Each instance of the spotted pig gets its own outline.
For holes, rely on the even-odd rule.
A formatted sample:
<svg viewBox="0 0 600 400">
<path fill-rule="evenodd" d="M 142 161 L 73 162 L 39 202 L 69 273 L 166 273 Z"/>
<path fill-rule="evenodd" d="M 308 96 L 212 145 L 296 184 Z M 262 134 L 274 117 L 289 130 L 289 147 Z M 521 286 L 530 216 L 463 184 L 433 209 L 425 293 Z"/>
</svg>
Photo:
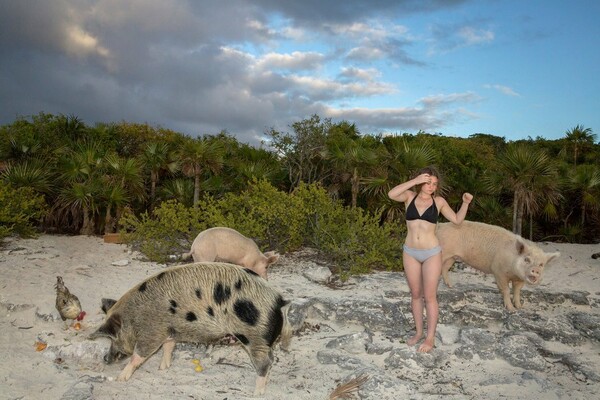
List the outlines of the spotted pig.
<svg viewBox="0 0 600 400">
<path fill-rule="evenodd" d="M 228 334 L 235 336 L 248 352 L 257 374 L 255 395 L 264 394 L 268 374 L 273 362 L 273 347 L 279 337 L 282 349 L 288 349 L 292 331 L 287 316 L 289 303 L 263 279 L 251 270 L 233 264 L 204 262 L 184 265 L 167 269 L 147 279 L 126 292 L 119 300 L 102 299 L 102 308 L 107 314 L 104 322 L 89 338 L 107 337 L 111 339 L 111 346 L 104 359 L 109 364 L 126 357 L 132 357 L 118 377 L 117 381 L 127 381 L 141 364 L 162 346 L 163 354 L 160 369 L 170 368 L 172 352 L 177 342 L 210 343 Z"/>
</svg>

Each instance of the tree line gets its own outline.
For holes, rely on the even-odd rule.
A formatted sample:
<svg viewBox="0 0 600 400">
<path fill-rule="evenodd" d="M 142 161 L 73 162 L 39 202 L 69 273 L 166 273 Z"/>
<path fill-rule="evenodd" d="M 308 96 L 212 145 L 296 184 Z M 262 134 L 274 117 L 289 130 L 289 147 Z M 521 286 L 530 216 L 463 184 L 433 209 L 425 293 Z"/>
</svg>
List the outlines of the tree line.
<svg viewBox="0 0 600 400">
<path fill-rule="evenodd" d="M 440 189 L 451 205 L 460 205 L 461 194 L 467 191 L 476 196 L 467 218 L 501 226 L 531 239 L 591 243 L 600 241 L 600 146 L 591 128 L 578 125 L 566 131 L 564 137 L 552 141 L 539 137 L 513 141 L 483 133 L 474 134 L 466 138 L 449 137 L 420 131 L 416 134 L 373 134 L 360 132 L 356 125 L 347 121 L 337 122 L 315 115 L 291 124 L 288 133 L 269 129 L 261 146 L 257 147 L 242 143 L 226 131 L 193 137 L 161 127 L 125 122 L 87 125 L 76 116 L 41 114 L 21 118 L 0 127 L 0 167 L 2 184 L 15 189 L 26 189 L 42 197 L 47 208 L 42 217 L 36 216 L 42 230 L 51 232 L 93 234 L 115 232 L 124 213 L 150 213 L 164 201 L 173 200 L 191 208 L 205 197 L 219 198 L 228 193 L 244 191 L 252 182 L 263 179 L 279 190 L 291 193 L 302 184 L 317 184 L 326 189 L 329 196 L 351 208 L 361 208 L 387 222 L 403 222 L 404 206 L 388 199 L 387 193 L 391 187 L 410 178 L 421 167 L 434 164 L 442 174 Z"/>
</svg>

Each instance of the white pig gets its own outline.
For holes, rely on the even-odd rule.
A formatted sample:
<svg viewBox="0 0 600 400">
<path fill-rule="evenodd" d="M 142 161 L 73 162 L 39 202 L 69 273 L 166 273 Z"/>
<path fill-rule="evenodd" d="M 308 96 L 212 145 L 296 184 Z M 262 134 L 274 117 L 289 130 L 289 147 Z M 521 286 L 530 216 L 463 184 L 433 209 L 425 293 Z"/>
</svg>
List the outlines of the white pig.
<svg viewBox="0 0 600 400">
<path fill-rule="evenodd" d="M 194 241 L 189 252 L 182 255 L 183 261 L 192 255 L 194 262 L 213 261 L 222 261 L 243 266 L 252 270 L 265 279 L 267 279 L 267 267 L 278 260 L 280 255 L 275 252 L 270 251 L 263 254 L 253 240 L 246 237 L 234 229 L 223 227 L 214 227 L 200 232 Z"/>
<path fill-rule="evenodd" d="M 560 253 L 546 253 L 532 242 L 501 227 L 478 222 L 465 221 L 461 224 L 445 223 L 439 224 L 437 234 L 442 250 L 442 277 L 447 286 L 452 287 L 448 277 L 448 271 L 456 260 L 461 260 L 468 265 L 485 273 L 492 273 L 495 277 L 496 283 L 503 297 L 505 307 L 510 311 L 523 307 L 520 297 L 521 289 L 525 283 L 535 285 L 540 283 L 544 268 L 548 262 L 560 256 Z M 512 282 L 513 298 L 511 302 L 509 282 Z"/>
</svg>

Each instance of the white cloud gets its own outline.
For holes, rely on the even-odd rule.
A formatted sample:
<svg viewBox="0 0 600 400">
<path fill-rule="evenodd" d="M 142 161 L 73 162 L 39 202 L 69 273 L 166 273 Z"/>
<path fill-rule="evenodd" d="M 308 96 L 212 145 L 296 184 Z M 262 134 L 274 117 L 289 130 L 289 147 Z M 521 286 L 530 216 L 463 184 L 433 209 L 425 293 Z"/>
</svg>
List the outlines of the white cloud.
<svg viewBox="0 0 600 400">
<path fill-rule="evenodd" d="M 485 83 L 484 88 L 489 89 L 494 89 L 505 95 L 512 96 L 520 97 L 521 95 L 517 92 L 511 88 L 509 87 L 497 84 L 486 84 Z"/>
<path fill-rule="evenodd" d="M 469 27 L 463 27 L 457 32 L 457 36 L 462 39 L 463 46 L 468 46 L 491 42 L 494 40 L 495 36 L 494 32 L 487 30 L 481 29 L 477 29 L 473 27 L 467 26 Z"/>
<path fill-rule="evenodd" d="M 256 64 L 257 68 L 266 70 L 271 69 L 305 70 L 314 70 L 322 66 L 325 57 L 321 54 L 316 52 L 302 52 L 296 51 L 289 54 L 284 54 L 271 52 L 264 55 L 259 58 Z"/>
</svg>

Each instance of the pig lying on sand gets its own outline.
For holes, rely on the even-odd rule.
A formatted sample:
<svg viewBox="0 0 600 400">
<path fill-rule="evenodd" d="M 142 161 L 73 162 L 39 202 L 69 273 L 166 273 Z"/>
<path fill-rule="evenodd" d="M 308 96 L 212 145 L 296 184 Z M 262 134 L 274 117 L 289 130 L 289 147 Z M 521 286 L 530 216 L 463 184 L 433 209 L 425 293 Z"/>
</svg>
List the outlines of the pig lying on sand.
<svg viewBox="0 0 600 400">
<path fill-rule="evenodd" d="M 521 289 L 525 283 L 534 285 L 540 283 L 545 265 L 550 261 L 560 256 L 560 253 L 546 253 L 535 244 L 501 227 L 477 222 L 465 221 L 461 224 L 445 223 L 439 224 L 437 234 L 442 250 L 442 277 L 447 286 L 452 287 L 448 277 L 448 271 L 456 259 L 461 260 L 468 265 L 484 272 L 493 274 L 499 289 L 503 296 L 504 303 L 509 312 L 522 307 L 520 296 Z M 511 303 L 509 282 L 512 282 L 513 292 L 513 299 Z"/>
<path fill-rule="evenodd" d="M 288 349 L 291 338 L 292 330 L 287 317 L 289 305 L 268 283 L 246 268 L 226 263 L 194 263 L 171 268 L 145 280 L 124 294 L 118 301 L 107 299 L 102 299 L 102 309 L 107 313 L 107 320 L 89 338 L 106 337 L 111 338 L 111 348 L 104 358 L 108 364 L 131 355 L 131 359 L 118 377 L 118 381 L 127 381 L 138 367 L 162 346 L 163 354 L 160 369 L 170 368 L 172 352 L 177 342 L 209 343 L 230 334 L 236 337 L 248 352 L 257 374 L 255 395 L 264 394 L 268 374 L 273 361 L 273 345 L 280 337 L 282 349 Z"/>
<path fill-rule="evenodd" d="M 279 254 L 271 251 L 263 254 L 259 249 L 255 242 L 233 229 L 224 227 L 216 227 L 200 232 L 193 242 L 190 252 L 182 254 L 182 259 L 186 259 L 192 256 L 195 262 L 208 261 L 223 261 L 243 266 L 252 270 L 267 280 L 267 267 L 279 259 Z"/>
</svg>

